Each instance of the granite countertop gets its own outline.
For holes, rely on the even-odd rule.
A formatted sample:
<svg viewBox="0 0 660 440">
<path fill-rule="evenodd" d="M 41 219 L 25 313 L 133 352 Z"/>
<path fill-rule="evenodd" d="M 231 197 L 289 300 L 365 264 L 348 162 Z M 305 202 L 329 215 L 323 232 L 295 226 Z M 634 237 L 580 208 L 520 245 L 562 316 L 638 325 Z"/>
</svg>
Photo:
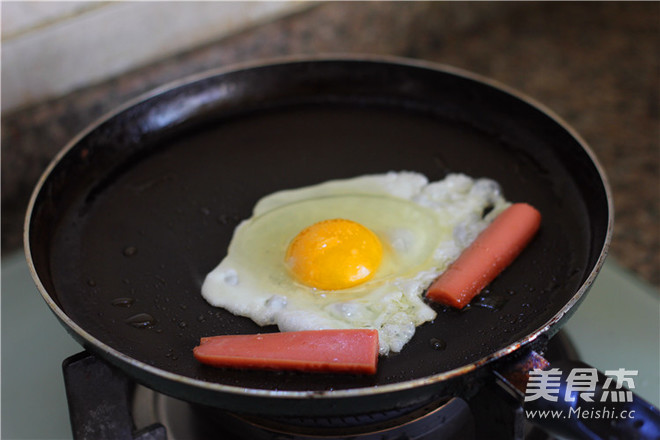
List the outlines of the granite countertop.
<svg viewBox="0 0 660 440">
<path fill-rule="evenodd" d="M 449 64 L 496 79 L 544 103 L 574 127 L 590 145 L 603 166 L 612 186 L 616 217 L 611 253 L 617 262 L 656 287 L 660 287 L 660 140 L 659 101 L 660 5 L 656 2 L 505 2 L 320 2 L 305 10 L 131 72 L 114 79 L 2 117 L 2 255 L 20 248 L 24 213 L 31 190 L 52 157 L 79 131 L 103 114 L 136 95 L 175 79 L 211 68 L 286 55 L 348 53 L 388 54 Z"/>
</svg>

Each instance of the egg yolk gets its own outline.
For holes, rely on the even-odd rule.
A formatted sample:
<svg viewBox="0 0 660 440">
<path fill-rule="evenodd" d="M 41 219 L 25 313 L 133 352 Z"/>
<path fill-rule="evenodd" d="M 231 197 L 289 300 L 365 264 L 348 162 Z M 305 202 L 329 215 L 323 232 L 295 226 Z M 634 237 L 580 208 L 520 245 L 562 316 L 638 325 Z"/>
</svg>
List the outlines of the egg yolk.
<svg viewBox="0 0 660 440">
<path fill-rule="evenodd" d="M 331 219 L 316 223 L 302 230 L 291 242 L 286 253 L 286 263 L 291 271 L 300 282 L 308 286 L 324 290 L 336 290 L 348 288 L 365 282 L 373 277 L 382 260 L 383 254 L 383 247 L 379 239 L 372 231 L 360 224 L 350 220 L 340 219 Z"/>
</svg>

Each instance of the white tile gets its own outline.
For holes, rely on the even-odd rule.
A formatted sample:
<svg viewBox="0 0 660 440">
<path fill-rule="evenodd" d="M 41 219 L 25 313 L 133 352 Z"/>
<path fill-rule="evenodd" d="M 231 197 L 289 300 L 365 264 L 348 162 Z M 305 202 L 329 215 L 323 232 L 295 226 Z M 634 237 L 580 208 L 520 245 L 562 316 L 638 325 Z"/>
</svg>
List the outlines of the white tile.
<svg viewBox="0 0 660 440">
<path fill-rule="evenodd" d="M 3 41 L 19 34 L 33 31 L 41 27 L 60 20 L 69 19 L 90 9 L 108 6 L 108 3 L 93 1 L 7 1 L 2 3 L 2 39 Z"/>
<path fill-rule="evenodd" d="M 258 2 L 118 2 L 90 10 L 69 20 L 61 20 L 31 32 L 23 33 L 2 43 L 2 112 L 43 99 L 60 95 L 80 87 L 106 79 L 131 69 L 230 34 L 249 26 L 307 6 L 307 2 L 291 1 Z"/>
</svg>

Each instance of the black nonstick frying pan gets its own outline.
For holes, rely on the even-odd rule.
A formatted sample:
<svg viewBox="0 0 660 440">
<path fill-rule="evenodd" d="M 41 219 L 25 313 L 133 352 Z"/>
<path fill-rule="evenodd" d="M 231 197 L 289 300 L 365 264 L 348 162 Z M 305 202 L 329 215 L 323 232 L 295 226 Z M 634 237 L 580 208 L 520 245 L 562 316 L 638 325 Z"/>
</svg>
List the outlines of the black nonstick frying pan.
<svg viewBox="0 0 660 440">
<path fill-rule="evenodd" d="M 324 415 L 393 408 L 442 396 L 468 393 L 491 376 L 491 366 L 513 359 L 551 337 L 581 302 L 602 264 L 611 237 L 612 209 L 607 183 L 592 153 L 578 135 L 546 109 L 519 94 L 483 78 L 453 68 L 406 60 L 363 57 L 285 60 L 204 74 L 156 91 L 107 116 L 73 140 L 50 165 L 33 194 L 26 219 L 25 249 L 36 283 L 53 312 L 84 347 L 155 390 L 193 402 L 249 413 Z M 208 305 L 199 292 L 204 277 L 223 257 L 237 222 L 248 217 L 258 198 L 277 190 L 389 170 L 415 170 L 435 181 L 454 171 L 497 180 L 510 201 L 534 204 L 544 216 L 541 230 L 523 254 L 466 310 L 458 311 L 434 304 L 439 316 L 421 327 L 401 353 L 380 359 L 376 376 L 234 371 L 199 365 L 191 355 L 201 336 L 275 331 Z"/>
</svg>

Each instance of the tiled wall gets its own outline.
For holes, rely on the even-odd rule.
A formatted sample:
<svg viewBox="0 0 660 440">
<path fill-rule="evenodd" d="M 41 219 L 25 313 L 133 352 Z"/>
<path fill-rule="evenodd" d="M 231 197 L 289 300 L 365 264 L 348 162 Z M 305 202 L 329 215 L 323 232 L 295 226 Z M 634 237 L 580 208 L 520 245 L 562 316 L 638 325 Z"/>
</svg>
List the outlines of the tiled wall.
<svg viewBox="0 0 660 440">
<path fill-rule="evenodd" d="M 307 7 L 309 3 L 297 1 L 255 2 L 118 2 L 77 1 L 73 2 L 2 2 L 2 113 L 48 98 L 55 97 L 84 86 L 92 84 L 181 51 L 218 39 L 246 28 Z"/>
</svg>

